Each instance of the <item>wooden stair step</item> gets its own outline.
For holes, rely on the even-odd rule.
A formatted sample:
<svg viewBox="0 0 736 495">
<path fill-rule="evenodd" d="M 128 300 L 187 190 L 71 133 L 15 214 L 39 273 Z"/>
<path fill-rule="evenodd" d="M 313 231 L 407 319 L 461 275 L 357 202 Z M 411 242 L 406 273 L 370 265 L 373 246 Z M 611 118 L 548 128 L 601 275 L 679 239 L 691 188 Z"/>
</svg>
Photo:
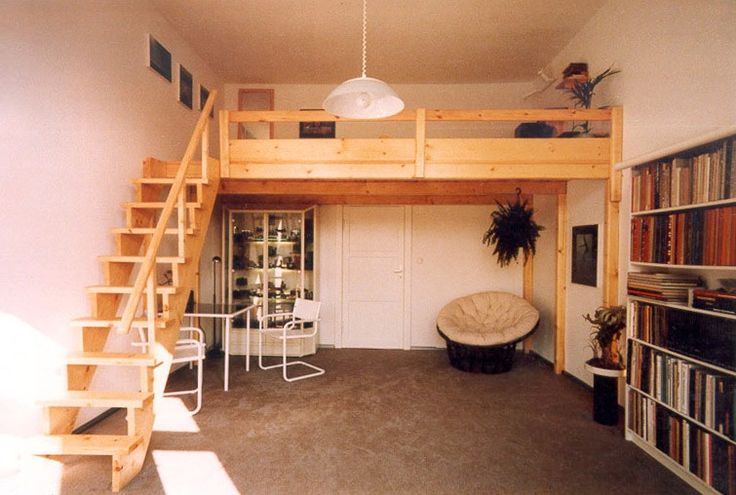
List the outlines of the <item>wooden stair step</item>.
<svg viewBox="0 0 736 495">
<path fill-rule="evenodd" d="M 129 352 L 119 352 L 115 353 L 105 352 L 77 352 L 67 355 L 66 362 L 70 365 L 107 365 L 130 366 L 156 366 L 156 361 L 155 356 L 149 354 L 145 354 Z"/>
<path fill-rule="evenodd" d="M 143 178 L 138 178 L 133 181 L 136 184 L 153 184 L 170 185 L 174 183 L 174 178 L 152 177 L 145 177 Z M 201 178 L 185 178 L 185 183 L 189 185 L 206 184 L 205 180 Z"/>
<path fill-rule="evenodd" d="M 110 256 L 101 256 L 97 258 L 103 262 L 128 263 L 142 263 L 146 257 L 142 256 L 134 256 L 112 255 Z M 160 256 L 155 258 L 157 263 L 164 263 L 181 264 L 186 263 L 186 258 L 177 256 Z"/>
<path fill-rule="evenodd" d="M 140 227 L 136 228 L 123 227 L 121 228 L 116 228 L 111 231 L 115 234 L 124 234 L 147 235 L 151 235 L 155 232 L 155 228 Z M 164 232 L 165 235 L 178 235 L 178 228 L 167 228 Z M 186 234 L 191 235 L 198 233 L 198 229 L 188 228 L 184 230 Z"/>
<path fill-rule="evenodd" d="M 103 435 L 83 434 L 77 435 L 65 434 L 63 435 L 45 435 L 32 438 L 28 441 L 29 454 L 42 455 L 127 455 L 143 442 L 143 435 Z"/>
<path fill-rule="evenodd" d="M 163 209 L 165 205 L 165 202 L 127 202 L 122 205 L 126 208 L 151 209 Z M 191 208 L 201 208 L 201 203 L 197 202 L 186 202 L 184 207 Z"/>
<path fill-rule="evenodd" d="M 146 400 L 152 397 L 153 393 L 143 392 L 113 391 L 67 391 L 62 395 L 52 398 L 39 401 L 39 404 L 48 407 L 95 407 L 118 408 L 142 408 Z"/>
<path fill-rule="evenodd" d="M 83 317 L 72 320 L 71 324 L 73 327 L 106 328 L 118 325 L 121 321 L 121 318 L 108 319 L 94 318 L 96 317 Z M 146 318 L 137 318 L 133 320 L 132 325 L 134 328 L 145 327 L 149 324 Z M 167 328 L 170 323 L 175 320 L 172 318 L 168 319 L 158 318 L 158 328 Z"/>
<path fill-rule="evenodd" d="M 132 286 L 115 286 L 99 285 L 97 286 L 90 286 L 86 288 L 87 293 L 108 294 L 132 294 L 134 287 Z M 174 294 L 179 291 L 179 287 L 169 286 L 159 286 L 155 289 L 157 294 Z M 146 288 L 143 292 L 147 292 Z"/>
</svg>

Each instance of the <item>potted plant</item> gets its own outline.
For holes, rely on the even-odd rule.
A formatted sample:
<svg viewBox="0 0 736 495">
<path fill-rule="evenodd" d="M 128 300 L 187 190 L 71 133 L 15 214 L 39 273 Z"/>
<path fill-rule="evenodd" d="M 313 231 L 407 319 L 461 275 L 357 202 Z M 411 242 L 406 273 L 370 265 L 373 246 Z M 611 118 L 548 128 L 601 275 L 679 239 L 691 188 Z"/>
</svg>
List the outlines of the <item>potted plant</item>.
<svg viewBox="0 0 736 495">
<path fill-rule="evenodd" d="M 590 109 L 596 88 L 603 80 L 620 72 L 620 70 L 615 70 L 610 67 L 593 78 L 580 81 L 574 81 L 572 87 L 566 90 L 571 94 L 570 99 L 574 101 L 574 108 L 581 108 Z M 563 133 L 563 137 L 572 137 L 580 135 L 586 135 L 590 133 L 590 124 L 588 120 L 580 124 L 576 125 L 571 133 Z"/>
<path fill-rule="evenodd" d="M 530 255 L 535 253 L 536 241 L 544 227 L 537 224 L 532 218 L 534 210 L 527 206 L 527 201 L 521 202 L 521 189 L 516 189 L 517 197 L 515 203 L 508 202 L 506 207 L 497 201 L 498 209 L 491 214 L 491 224 L 483 237 L 483 243 L 487 245 L 495 244 L 493 254 L 497 255 L 497 261 L 502 267 L 510 264 L 512 260 L 516 260 L 521 249 L 524 254 L 524 264 Z"/>
<path fill-rule="evenodd" d="M 602 424 L 615 425 L 618 421 L 618 404 L 617 400 L 618 380 L 625 373 L 625 369 L 619 348 L 619 342 L 626 325 L 626 307 L 621 305 L 608 307 L 602 306 L 594 311 L 593 315 L 589 314 L 583 315 L 583 318 L 591 324 L 590 343 L 594 356 L 585 363 L 585 368 L 594 374 L 594 403 L 593 410 L 594 420 Z"/>
</svg>

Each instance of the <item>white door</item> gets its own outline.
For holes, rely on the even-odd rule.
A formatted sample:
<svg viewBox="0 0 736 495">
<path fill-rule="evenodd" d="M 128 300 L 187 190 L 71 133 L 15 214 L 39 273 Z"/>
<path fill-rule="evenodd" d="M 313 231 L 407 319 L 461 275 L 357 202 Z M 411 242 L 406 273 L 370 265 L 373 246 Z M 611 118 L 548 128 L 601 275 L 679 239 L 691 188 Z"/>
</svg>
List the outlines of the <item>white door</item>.
<svg viewBox="0 0 736 495">
<path fill-rule="evenodd" d="M 343 251 L 343 310 L 342 343 L 344 347 L 363 348 L 403 348 L 404 294 L 404 206 L 350 206 L 344 208 Z"/>
</svg>

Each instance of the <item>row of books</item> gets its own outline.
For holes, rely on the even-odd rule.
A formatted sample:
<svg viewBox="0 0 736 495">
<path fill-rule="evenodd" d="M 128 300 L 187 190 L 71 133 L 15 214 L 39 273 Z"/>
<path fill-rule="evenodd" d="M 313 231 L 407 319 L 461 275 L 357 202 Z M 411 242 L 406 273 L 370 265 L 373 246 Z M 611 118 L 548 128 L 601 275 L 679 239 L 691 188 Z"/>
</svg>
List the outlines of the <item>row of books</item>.
<svg viewBox="0 0 736 495">
<path fill-rule="evenodd" d="M 736 425 L 734 421 L 736 414 L 736 395 L 734 391 L 736 384 L 736 378 L 636 343 L 632 342 L 628 358 L 628 383 L 681 413 L 732 439 L 736 439 Z"/>
<path fill-rule="evenodd" d="M 736 154 L 734 150 L 736 139 L 732 138 L 722 141 L 711 151 L 688 157 L 679 157 L 655 162 L 636 168 L 632 171 L 632 211 L 643 211 L 708 202 L 736 197 Z"/>
<path fill-rule="evenodd" d="M 736 266 L 736 205 L 717 208 L 699 209 L 676 213 L 659 215 L 634 216 L 631 221 L 631 261 L 683 265 Z"/>
<path fill-rule="evenodd" d="M 656 303 L 634 300 L 629 304 L 630 323 L 630 336 L 652 345 L 669 349 L 674 352 L 736 372 L 736 334 L 733 327 L 733 321 L 722 317 L 662 306 Z"/>
<path fill-rule="evenodd" d="M 731 495 L 736 495 L 736 445 L 718 437 L 682 418 L 673 412 L 629 388 L 628 428 L 645 441 L 665 454 L 720 493 Z"/>
<path fill-rule="evenodd" d="M 736 293 L 728 292 L 722 289 L 717 290 L 697 289 L 691 292 L 692 297 L 690 301 L 690 305 L 695 308 L 711 311 L 729 314 L 736 315 Z"/>
<path fill-rule="evenodd" d="M 701 281 L 699 277 L 685 274 L 666 273 L 629 272 L 627 279 L 627 290 L 628 294 L 670 302 L 688 302 L 689 290 L 701 286 Z"/>
</svg>

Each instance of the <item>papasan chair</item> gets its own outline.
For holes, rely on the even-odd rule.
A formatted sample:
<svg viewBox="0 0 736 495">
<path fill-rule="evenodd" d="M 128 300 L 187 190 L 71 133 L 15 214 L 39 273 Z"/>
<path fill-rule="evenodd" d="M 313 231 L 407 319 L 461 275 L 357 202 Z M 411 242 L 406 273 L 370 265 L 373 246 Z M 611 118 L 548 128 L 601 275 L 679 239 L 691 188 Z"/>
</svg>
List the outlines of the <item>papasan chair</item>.
<svg viewBox="0 0 736 495">
<path fill-rule="evenodd" d="M 512 366 L 516 343 L 523 340 L 535 331 L 539 318 L 539 312 L 523 298 L 504 292 L 489 291 L 473 294 L 456 299 L 447 304 L 439 313 L 436 322 L 438 332 L 446 341 L 449 360 L 452 366 L 463 371 L 489 373 L 501 373 L 509 371 Z"/>
</svg>

